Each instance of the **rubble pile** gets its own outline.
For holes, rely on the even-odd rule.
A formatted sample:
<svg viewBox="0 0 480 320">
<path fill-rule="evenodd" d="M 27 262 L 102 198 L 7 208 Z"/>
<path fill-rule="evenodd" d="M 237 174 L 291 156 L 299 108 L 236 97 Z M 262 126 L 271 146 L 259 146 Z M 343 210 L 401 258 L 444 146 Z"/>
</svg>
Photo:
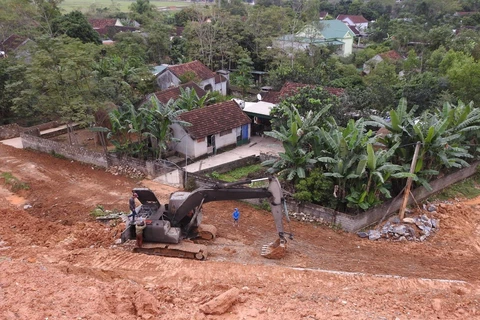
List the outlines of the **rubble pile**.
<svg viewBox="0 0 480 320">
<path fill-rule="evenodd" d="M 124 175 L 134 179 L 141 179 L 145 178 L 145 174 L 139 170 L 129 166 L 124 165 L 120 166 L 111 166 L 105 170 L 109 172 L 114 175 Z"/>
<path fill-rule="evenodd" d="M 366 232 L 358 232 L 357 235 L 363 238 L 368 238 L 370 240 L 384 239 L 394 241 L 424 241 L 432 234 L 439 230 L 439 219 L 430 218 L 425 214 L 418 216 L 405 218 L 401 221 L 398 217 L 394 217 L 387 222 L 378 230 L 370 230 Z"/>
<path fill-rule="evenodd" d="M 314 223 L 326 223 L 326 222 L 323 218 L 312 215 L 307 213 L 301 212 L 289 212 L 288 214 L 291 219 L 298 221 Z"/>
</svg>

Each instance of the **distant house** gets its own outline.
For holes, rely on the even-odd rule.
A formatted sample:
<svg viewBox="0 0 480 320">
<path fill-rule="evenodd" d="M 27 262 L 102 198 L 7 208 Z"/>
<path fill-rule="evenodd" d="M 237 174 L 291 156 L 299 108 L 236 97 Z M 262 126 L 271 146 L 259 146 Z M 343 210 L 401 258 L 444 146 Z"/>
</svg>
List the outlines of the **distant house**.
<svg viewBox="0 0 480 320">
<path fill-rule="evenodd" d="M 215 91 L 219 92 L 223 95 L 227 95 L 227 88 L 228 80 L 223 75 L 214 73 L 199 61 L 195 59 L 195 61 L 177 65 L 169 65 L 157 75 L 157 84 L 159 88 L 163 90 L 173 86 L 177 86 L 180 85 L 184 77 L 194 76 L 196 82 L 204 91 Z"/>
<path fill-rule="evenodd" d="M 364 63 L 363 68 L 363 72 L 364 74 L 368 74 L 374 69 L 377 64 L 383 61 L 386 61 L 395 62 L 400 60 L 404 58 L 397 52 L 393 50 L 390 50 L 390 51 L 375 55 L 375 56 Z"/>
<path fill-rule="evenodd" d="M 350 27 L 354 27 L 356 29 L 360 32 L 364 32 L 368 27 L 368 20 L 367 20 L 361 15 L 342 15 L 342 14 L 337 16 L 336 20 L 340 20 L 346 24 Z"/>
<path fill-rule="evenodd" d="M 321 11 L 319 14 L 319 19 L 322 20 L 326 19 L 328 15 L 328 12 L 326 11 Z"/>
<path fill-rule="evenodd" d="M 191 158 L 197 158 L 209 154 L 214 154 L 220 149 L 229 146 L 241 145 L 250 141 L 250 133 L 251 119 L 246 115 L 235 101 L 230 100 L 190 111 L 181 114 L 177 119 L 190 123 L 192 126 L 184 127 L 177 124 L 172 125 L 174 137 L 180 140 L 173 148 L 178 152 L 184 154 Z"/>
<path fill-rule="evenodd" d="M 33 43 L 33 41 L 26 37 L 21 36 L 19 35 L 13 34 L 6 38 L 0 45 L 0 51 L 4 53 L 0 57 L 6 57 L 9 55 L 13 55 L 17 57 L 22 57 L 24 58 L 29 57 L 30 54 L 28 48 L 30 43 Z"/>
<path fill-rule="evenodd" d="M 139 30 L 139 24 L 135 21 L 131 21 L 129 26 L 127 26 L 122 23 L 120 19 L 89 19 L 89 22 L 93 29 L 103 38 L 113 38 L 114 35 L 121 32 L 133 32 Z M 104 40 L 104 44 L 109 44 L 107 43 Z"/>
<path fill-rule="evenodd" d="M 101 35 L 107 35 L 109 28 L 112 28 L 116 26 L 123 26 L 122 22 L 118 19 L 112 18 L 114 19 L 90 19 L 88 20 L 93 29 L 99 33 Z"/>
<path fill-rule="evenodd" d="M 285 35 L 273 41 L 273 46 L 285 51 L 292 50 L 305 50 L 312 46 L 332 46 L 336 47 L 336 53 L 341 56 L 347 56 L 351 54 L 353 50 L 353 43 L 355 35 L 346 24 L 339 20 L 320 20 L 312 23 L 304 27 L 301 31 L 296 34 Z"/>
</svg>

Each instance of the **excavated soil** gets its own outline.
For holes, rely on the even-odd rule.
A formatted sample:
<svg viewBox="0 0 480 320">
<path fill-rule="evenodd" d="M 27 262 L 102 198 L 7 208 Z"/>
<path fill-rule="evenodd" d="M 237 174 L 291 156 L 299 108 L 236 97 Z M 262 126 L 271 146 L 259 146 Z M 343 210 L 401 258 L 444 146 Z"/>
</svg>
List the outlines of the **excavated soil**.
<svg viewBox="0 0 480 320">
<path fill-rule="evenodd" d="M 281 260 L 267 260 L 258 255 L 262 245 L 275 240 L 275 227 L 269 212 L 256 209 L 244 202 L 226 201 L 209 203 L 204 206 L 204 222 L 217 226 L 217 238 L 208 244 L 209 256 L 207 262 L 144 255 L 131 253 L 131 246 L 114 245 L 124 227 L 121 223 L 105 225 L 98 222 L 89 214 L 99 204 L 106 209 L 127 211 L 130 191 L 135 186 L 151 187 L 163 203 L 174 188 L 147 181 L 138 181 L 106 172 L 102 169 L 36 152 L 0 145 L 0 173 L 9 173 L 30 187 L 15 191 L 0 178 L 0 293 L 0 319 L 313 319 L 480 319 L 480 199 L 440 204 L 436 213 L 427 215 L 440 219 L 440 231 L 424 242 L 401 242 L 371 241 L 324 226 L 295 222 L 289 223 L 296 239 L 289 241 L 287 255 Z M 204 306 L 220 299 L 234 291 L 237 299 L 225 301 L 217 309 L 210 312 Z M 230 213 L 236 206 L 241 212 L 240 225 L 234 228 Z"/>
</svg>

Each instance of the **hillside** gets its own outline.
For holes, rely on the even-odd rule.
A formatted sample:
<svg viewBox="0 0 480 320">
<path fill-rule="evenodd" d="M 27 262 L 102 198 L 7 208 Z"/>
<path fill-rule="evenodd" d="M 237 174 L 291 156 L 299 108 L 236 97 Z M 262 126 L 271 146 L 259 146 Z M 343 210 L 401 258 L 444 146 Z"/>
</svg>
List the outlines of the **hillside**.
<svg viewBox="0 0 480 320">
<path fill-rule="evenodd" d="M 370 241 L 324 226 L 294 222 L 290 223 L 296 239 L 290 242 L 287 256 L 280 261 L 262 259 L 259 254 L 260 246 L 275 239 L 274 223 L 268 212 L 255 209 L 246 203 L 230 201 L 208 203 L 204 207 L 204 222 L 217 225 L 218 237 L 209 246 L 209 259 L 202 262 L 137 254 L 131 253 L 131 246 L 115 246 L 123 225 L 107 226 L 98 223 L 89 213 L 97 204 L 109 209 L 127 210 L 129 193 L 132 187 L 145 186 L 154 190 L 161 202 L 165 202 L 175 189 L 148 181 L 137 182 L 122 176 L 115 176 L 100 169 L 45 154 L 0 145 L 0 173 L 10 173 L 31 188 L 13 192 L 0 178 L 0 212 L 4 222 L 0 227 L 0 319 L 264 319 L 480 319 L 480 215 L 480 199 L 442 204 L 433 215 L 440 220 L 440 231 L 425 242 L 400 242 Z M 242 214 L 239 227 L 234 229 L 230 216 L 234 207 L 238 207 Z M 205 306 L 218 296 L 222 304 L 211 315 Z M 220 295 L 226 292 L 236 297 L 228 303 Z M 26 204 L 33 206 L 24 210 Z"/>
</svg>

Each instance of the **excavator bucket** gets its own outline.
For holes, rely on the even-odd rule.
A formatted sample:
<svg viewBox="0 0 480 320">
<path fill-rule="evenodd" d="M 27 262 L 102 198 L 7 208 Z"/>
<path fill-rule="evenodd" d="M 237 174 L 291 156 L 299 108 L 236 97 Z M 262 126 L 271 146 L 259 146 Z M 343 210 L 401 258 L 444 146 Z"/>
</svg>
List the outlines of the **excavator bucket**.
<svg viewBox="0 0 480 320">
<path fill-rule="evenodd" d="M 280 240 L 282 239 L 277 239 L 276 241 L 262 247 L 261 256 L 262 256 L 269 259 L 280 259 L 284 257 L 286 253 L 287 247 L 286 241 Z"/>
</svg>

